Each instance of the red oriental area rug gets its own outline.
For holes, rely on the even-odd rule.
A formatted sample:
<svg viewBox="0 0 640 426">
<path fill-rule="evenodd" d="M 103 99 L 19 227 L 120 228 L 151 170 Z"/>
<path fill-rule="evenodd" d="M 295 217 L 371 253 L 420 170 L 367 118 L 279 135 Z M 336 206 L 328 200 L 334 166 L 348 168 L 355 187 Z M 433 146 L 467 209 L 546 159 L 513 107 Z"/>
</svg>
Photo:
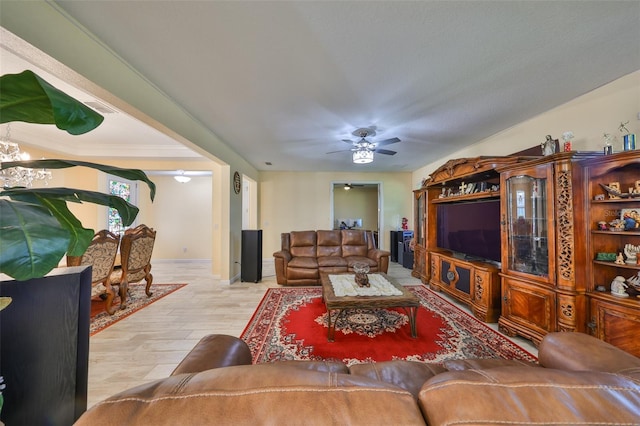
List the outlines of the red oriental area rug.
<svg viewBox="0 0 640 426">
<path fill-rule="evenodd" d="M 327 341 L 327 311 L 321 299 L 321 288 L 273 288 L 268 290 L 241 336 L 251 349 L 254 363 L 262 363 L 280 360 L 339 360 L 349 365 L 366 362 L 376 362 L 399 359 L 433 363 L 440 363 L 447 360 L 469 358 L 493 358 L 516 359 L 536 362 L 537 358 L 499 333 L 447 301 L 423 285 L 405 286 L 419 297 L 421 304 L 417 316 L 418 338 L 411 338 L 408 317 L 403 309 L 365 309 L 349 310 L 340 317 L 336 327 L 334 344 Z M 332 319 L 338 314 L 334 311 Z"/>
<path fill-rule="evenodd" d="M 152 297 L 147 297 L 145 291 L 145 283 L 138 284 L 129 284 L 129 296 L 127 302 L 127 308 L 123 310 L 119 309 L 120 297 L 116 295 L 114 299 L 114 305 L 117 309 L 113 315 L 109 315 L 105 310 L 105 302 L 97 297 L 91 299 L 90 326 L 90 336 L 91 336 L 155 302 L 187 285 L 188 284 L 152 284 L 151 289 L 152 293 Z"/>
</svg>

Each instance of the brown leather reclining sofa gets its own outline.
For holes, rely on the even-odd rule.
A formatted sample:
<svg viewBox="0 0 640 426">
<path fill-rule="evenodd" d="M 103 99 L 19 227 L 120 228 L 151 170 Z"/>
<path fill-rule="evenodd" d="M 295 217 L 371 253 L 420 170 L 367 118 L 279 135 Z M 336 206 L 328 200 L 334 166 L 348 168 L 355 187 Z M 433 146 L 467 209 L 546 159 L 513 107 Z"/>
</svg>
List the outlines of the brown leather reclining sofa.
<svg viewBox="0 0 640 426">
<path fill-rule="evenodd" d="M 388 269 L 390 252 L 377 249 L 375 243 L 372 232 L 361 230 L 319 230 L 317 231 L 296 231 L 281 234 L 281 250 L 274 253 L 277 283 L 283 285 L 315 285 L 320 284 L 320 272 L 337 273 L 353 271 L 353 265 L 357 263 L 366 263 L 370 268 L 370 272 L 381 272 L 386 273 Z"/>
<path fill-rule="evenodd" d="M 284 361 L 251 365 L 251 352 L 241 339 L 224 335 L 212 335 L 204 337 L 178 366 L 170 377 L 132 388 L 102 401 L 83 414 L 76 424 L 80 426 L 123 425 L 314 425 L 472 425 L 559 424 L 640 425 L 640 359 L 586 334 L 565 332 L 547 334 L 539 347 L 539 364 L 495 359 L 457 360 L 440 365 L 406 361 L 393 361 L 347 366 L 340 362 L 306 361 Z"/>
</svg>

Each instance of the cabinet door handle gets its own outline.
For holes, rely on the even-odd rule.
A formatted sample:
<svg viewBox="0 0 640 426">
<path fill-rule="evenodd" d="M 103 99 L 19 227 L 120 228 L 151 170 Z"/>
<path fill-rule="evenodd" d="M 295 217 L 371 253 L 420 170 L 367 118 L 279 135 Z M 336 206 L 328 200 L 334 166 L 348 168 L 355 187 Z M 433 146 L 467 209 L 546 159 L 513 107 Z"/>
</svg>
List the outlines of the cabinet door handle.
<svg viewBox="0 0 640 426">
<path fill-rule="evenodd" d="M 508 297 L 506 296 L 504 296 L 503 299 L 504 302 L 508 302 Z"/>
</svg>

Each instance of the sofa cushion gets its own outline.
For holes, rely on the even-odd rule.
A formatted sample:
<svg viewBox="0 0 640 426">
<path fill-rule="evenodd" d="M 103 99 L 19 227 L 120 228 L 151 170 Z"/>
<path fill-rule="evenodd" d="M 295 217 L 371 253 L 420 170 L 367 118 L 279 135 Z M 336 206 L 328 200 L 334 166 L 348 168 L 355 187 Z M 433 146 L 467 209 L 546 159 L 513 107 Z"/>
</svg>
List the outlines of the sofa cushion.
<svg viewBox="0 0 640 426">
<path fill-rule="evenodd" d="M 326 257 L 333 256 L 340 257 L 342 256 L 341 239 L 341 232 L 338 230 L 317 230 L 317 257 Z"/>
<path fill-rule="evenodd" d="M 345 258 L 347 265 L 352 269 L 355 264 L 362 263 L 366 264 L 372 267 L 376 267 L 378 263 L 374 260 L 364 256 L 350 256 Z"/>
<path fill-rule="evenodd" d="M 318 257 L 317 260 L 319 267 L 342 267 L 346 268 L 348 265 L 347 259 L 340 257 L 331 256 L 327 257 Z"/>
<path fill-rule="evenodd" d="M 317 249 L 316 250 L 317 242 L 316 231 L 292 231 L 290 234 L 290 252 L 293 257 L 310 257 L 315 258 Z"/>
<path fill-rule="evenodd" d="M 412 395 L 405 390 L 388 384 L 363 377 L 327 372 L 311 371 L 294 366 L 258 364 L 251 366 L 240 366 L 209 370 L 192 375 L 184 374 L 145 384 L 123 392 L 95 405 L 81 416 L 76 425 L 81 426 L 87 425 L 96 426 L 120 424 L 129 426 L 142 425 L 218 425 L 222 424 L 237 425 L 273 424 L 338 425 L 424 425 L 424 419 Z"/>
<path fill-rule="evenodd" d="M 319 265 L 318 264 L 318 260 L 314 257 L 306 257 L 300 256 L 302 257 L 293 257 L 288 263 L 288 268 L 301 269 L 317 269 Z"/>
<path fill-rule="evenodd" d="M 356 256 L 367 257 L 368 253 L 368 244 L 365 232 L 354 230 L 342 230 L 342 255 L 345 257 Z"/>
<path fill-rule="evenodd" d="M 538 363 L 512 359 L 510 360 L 495 358 L 488 359 L 468 359 L 448 360 L 443 362 L 443 367 L 450 371 L 473 370 L 479 370 L 504 367 L 540 367 Z"/>
<path fill-rule="evenodd" d="M 637 424 L 640 404 L 640 384 L 624 376 L 592 371 L 584 372 L 566 371 L 543 368 L 517 367 L 504 367 L 484 370 L 451 371 L 436 375 L 425 383 L 419 394 L 418 401 L 428 424 L 592 424 Z"/>
<path fill-rule="evenodd" d="M 417 400 L 420 389 L 426 381 L 437 374 L 446 371 L 441 365 L 401 360 L 388 361 L 373 363 L 353 364 L 349 369 L 350 374 L 366 377 L 395 385 L 409 391 Z"/>
</svg>

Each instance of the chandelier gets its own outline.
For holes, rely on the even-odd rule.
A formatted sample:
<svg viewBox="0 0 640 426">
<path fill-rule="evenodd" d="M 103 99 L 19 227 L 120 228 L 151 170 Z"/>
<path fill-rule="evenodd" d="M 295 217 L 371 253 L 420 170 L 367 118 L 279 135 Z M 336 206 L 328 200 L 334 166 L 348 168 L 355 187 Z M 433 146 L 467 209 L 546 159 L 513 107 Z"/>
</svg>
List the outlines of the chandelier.
<svg viewBox="0 0 640 426">
<path fill-rule="evenodd" d="M 367 149 L 358 149 L 353 152 L 352 159 L 353 163 L 358 164 L 365 164 L 373 162 L 374 155 L 374 151 Z"/>
<path fill-rule="evenodd" d="M 0 182 L 4 188 L 17 187 L 31 187 L 34 181 L 44 181 L 44 184 L 47 185 L 52 176 L 50 171 L 43 169 L 35 169 L 20 167 L 13 167 L 6 169 L 0 170 Z M 10 126 L 7 124 L 6 133 L 0 140 L 0 163 L 6 162 L 27 161 L 31 158 L 28 153 L 20 151 L 18 144 L 10 140 Z"/>
</svg>

